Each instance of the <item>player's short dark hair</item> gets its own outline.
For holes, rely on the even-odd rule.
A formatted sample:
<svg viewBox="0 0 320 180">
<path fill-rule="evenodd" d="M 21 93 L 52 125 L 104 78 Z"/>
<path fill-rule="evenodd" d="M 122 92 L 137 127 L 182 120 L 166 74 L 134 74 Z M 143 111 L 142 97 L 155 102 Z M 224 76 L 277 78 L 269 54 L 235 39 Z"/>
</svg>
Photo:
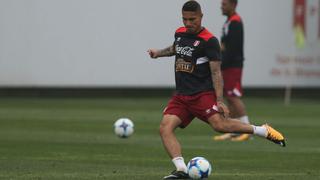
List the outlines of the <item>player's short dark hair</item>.
<svg viewBox="0 0 320 180">
<path fill-rule="evenodd" d="M 231 2 L 233 4 L 237 5 L 238 4 L 238 0 L 229 0 L 229 2 Z"/>
<path fill-rule="evenodd" d="M 201 8 L 200 4 L 196 1 L 192 0 L 188 1 L 183 5 L 182 11 L 186 11 L 197 12 L 201 12 Z"/>
</svg>

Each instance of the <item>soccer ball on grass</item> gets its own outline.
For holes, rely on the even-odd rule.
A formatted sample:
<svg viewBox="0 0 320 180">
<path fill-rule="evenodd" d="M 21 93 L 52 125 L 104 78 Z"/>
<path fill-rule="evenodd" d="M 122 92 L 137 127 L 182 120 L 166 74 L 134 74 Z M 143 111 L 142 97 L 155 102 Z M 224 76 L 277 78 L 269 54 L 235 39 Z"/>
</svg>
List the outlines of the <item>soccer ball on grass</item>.
<svg viewBox="0 0 320 180">
<path fill-rule="evenodd" d="M 211 173 L 212 169 L 211 165 L 209 161 L 202 157 L 195 157 L 190 160 L 187 165 L 188 171 L 188 175 L 189 173 L 190 178 L 195 179 L 199 179 L 208 178 Z"/>
<path fill-rule="evenodd" d="M 114 131 L 116 135 L 122 138 L 126 138 L 132 135 L 134 131 L 134 126 L 133 122 L 130 119 L 126 118 L 121 118 L 117 120 L 114 124 Z"/>
</svg>

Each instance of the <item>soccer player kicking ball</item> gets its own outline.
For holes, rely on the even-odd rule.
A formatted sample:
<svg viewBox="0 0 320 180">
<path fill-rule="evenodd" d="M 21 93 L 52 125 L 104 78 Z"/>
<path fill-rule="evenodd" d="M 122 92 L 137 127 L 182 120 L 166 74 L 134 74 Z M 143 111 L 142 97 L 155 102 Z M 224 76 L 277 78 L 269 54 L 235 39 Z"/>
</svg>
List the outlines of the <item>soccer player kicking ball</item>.
<svg viewBox="0 0 320 180">
<path fill-rule="evenodd" d="M 220 46 L 217 38 L 201 25 L 203 15 L 199 3 L 195 1 L 188 1 L 183 6 L 182 11 L 182 15 L 184 26 L 177 29 L 175 33 L 175 39 L 174 44 L 162 50 L 154 49 L 149 49 L 148 52 L 151 58 L 156 58 L 168 56 L 175 56 L 175 69 L 176 93 L 170 100 L 164 111 L 163 119 L 160 124 L 160 135 L 164 146 L 176 168 L 172 173 L 164 177 L 164 179 L 188 179 L 187 168 L 182 156 L 181 147 L 174 132 L 177 127 L 184 128 L 196 117 L 207 123 L 216 131 L 224 133 L 241 133 L 254 134 L 269 140 L 284 147 L 285 145 L 285 140 L 281 133 L 280 133 L 268 125 L 256 126 L 243 123 L 238 120 L 229 119 L 229 110 L 223 102 L 223 92 L 222 77 L 220 67 L 221 63 L 220 52 Z"/>
</svg>

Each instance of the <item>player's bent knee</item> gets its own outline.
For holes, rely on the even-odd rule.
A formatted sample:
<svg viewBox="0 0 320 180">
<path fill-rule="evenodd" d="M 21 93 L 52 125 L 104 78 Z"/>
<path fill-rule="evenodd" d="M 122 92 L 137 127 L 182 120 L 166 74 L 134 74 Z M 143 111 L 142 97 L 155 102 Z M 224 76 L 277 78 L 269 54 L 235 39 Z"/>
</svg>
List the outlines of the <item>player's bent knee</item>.
<svg viewBox="0 0 320 180">
<path fill-rule="evenodd" d="M 168 130 L 168 128 L 166 124 L 162 122 L 161 121 L 159 129 L 159 133 L 161 136 L 165 134 Z"/>
<path fill-rule="evenodd" d="M 173 115 L 165 115 L 163 118 L 163 119 L 160 124 L 159 131 L 159 132 L 161 136 L 166 134 L 167 133 L 172 133 L 176 127 L 178 127 L 181 122 L 180 119 Z"/>
</svg>

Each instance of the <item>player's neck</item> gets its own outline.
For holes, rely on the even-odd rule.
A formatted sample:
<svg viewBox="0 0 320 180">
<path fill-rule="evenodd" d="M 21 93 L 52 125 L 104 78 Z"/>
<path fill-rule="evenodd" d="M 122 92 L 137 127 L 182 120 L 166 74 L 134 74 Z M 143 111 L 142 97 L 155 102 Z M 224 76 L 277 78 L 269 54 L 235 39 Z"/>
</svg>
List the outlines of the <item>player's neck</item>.
<svg viewBox="0 0 320 180">
<path fill-rule="evenodd" d="M 194 34 L 198 34 L 205 28 L 201 26 L 197 31 L 196 30 Z"/>
<path fill-rule="evenodd" d="M 237 14 L 236 11 L 233 11 L 231 12 L 227 15 L 228 19 L 232 17 L 233 15 Z"/>
</svg>

